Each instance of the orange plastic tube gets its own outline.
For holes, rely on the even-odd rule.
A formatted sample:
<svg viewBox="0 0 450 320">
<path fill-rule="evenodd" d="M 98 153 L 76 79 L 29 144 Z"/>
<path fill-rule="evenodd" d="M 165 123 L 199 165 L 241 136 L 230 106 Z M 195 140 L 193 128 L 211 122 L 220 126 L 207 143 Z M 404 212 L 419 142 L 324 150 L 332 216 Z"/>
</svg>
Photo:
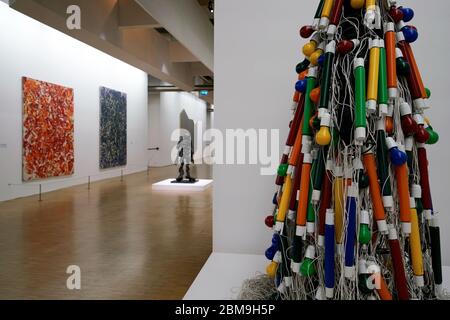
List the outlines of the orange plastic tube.
<svg viewBox="0 0 450 320">
<path fill-rule="evenodd" d="M 341 244 L 343 239 L 342 234 L 343 234 L 344 214 L 344 205 L 346 200 L 344 197 L 344 181 L 343 177 L 336 177 L 334 181 L 334 200 L 335 222 L 335 238 L 337 244 Z"/>
<path fill-rule="evenodd" d="M 302 139 L 303 135 L 302 134 L 302 130 L 299 130 L 297 135 L 293 149 L 292 149 L 289 161 L 289 165 L 294 166 L 296 166 L 298 162 L 299 157 L 301 153 L 302 143 Z M 303 126 L 303 117 L 300 126 L 301 129 Z"/>
<path fill-rule="evenodd" d="M 363 160 L 364 166 L 368 175 L 370 184 L 369 186 L 371 198 L 372 198 L 374 214 L 376 220 L 379 221 L 385 220 L 385 211 L 381 195 L 381 189 L 379 185 L 376 164 L 375 158 L 373 153 L 367 153 L 363 155 Z"/>
<path fill-rule="evenodd" d="M 383 277 L 381 274 L 378 274 L 380 281 L 380 288 L 377 289 L 377 291 L 379 295 L 381 300 L 386 301 L 388 301 L 393 300 L 391 294 Z"/>
<path fill-rule="evenodd" d="M 411 258 L 412 260 L 413 272 L 416 277 L 423 277 L 424 273 L 423 258 L 421 243 L 420 234 L 419 223 L 417 211 L 414 207 L 411 210 L 411 217 L 412 229 L 410 239 Z"/>
<path fill-rule="evenodd" d="M 385 34 L 385 41 L 387 60 L 387 66 L 388 84 L 388 88 L 397 88 L 398 86 L 397 74 L 396 61 L 396 35 L 394 31 L 390 31 Z"/>
<path fill-rule="evenodd" d="M 397 190 L 399 199 L 400 209 L 400 221 L 403 223 L 411 223 L 410 195 L 409 191 L 408 172 L 407 166 L 405 163 L 404 165 L 395 167 L 396 178 L 397 182 Z"/>
<path fill-rule="evenodd" d="M 411 72 L 412 72 L 420 88 L 420 90 L 422 94 L 422 98 L 427 98 L 427 96 L 424 84 L 423 85 L 423 80 L 416 61 L 412 48 L 410 44 L 405 42 L 404 46 L 401 47 L 404 55 L 409 63 L 411 68 Z"/>
<path fill-rule="evenodd" d="M 300 184 L 299 197 L 297 215 L 297 226 L 306 226 L 307 218 L 307 213 L 310 184 L 310 176 L 312 164 L 308 161 L 303 164 Z"/>
</svg>

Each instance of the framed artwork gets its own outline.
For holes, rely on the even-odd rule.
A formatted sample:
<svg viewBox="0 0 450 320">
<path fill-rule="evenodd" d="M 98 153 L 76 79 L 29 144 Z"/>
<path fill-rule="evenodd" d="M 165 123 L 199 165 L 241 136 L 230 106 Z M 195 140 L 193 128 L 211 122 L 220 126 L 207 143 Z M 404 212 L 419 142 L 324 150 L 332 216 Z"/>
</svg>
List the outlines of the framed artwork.
<svg viewBox="0 0 450 320">
<path fill-rule="evenodd" d="M 45 179 L 54 177 L 71 176 L 74 172 L 74 93 L 73 89 L 50 83 L 24 77 L 22 78 L 23 100 L 23 180 L 27 181 Z"/>
<path fill-rule="evenodd" d="M 100 169 L 106 169 L 127 165 L 127 95 L 124 93 L 103 87 L 101 87 L 100 90 Z"/>
</svg>

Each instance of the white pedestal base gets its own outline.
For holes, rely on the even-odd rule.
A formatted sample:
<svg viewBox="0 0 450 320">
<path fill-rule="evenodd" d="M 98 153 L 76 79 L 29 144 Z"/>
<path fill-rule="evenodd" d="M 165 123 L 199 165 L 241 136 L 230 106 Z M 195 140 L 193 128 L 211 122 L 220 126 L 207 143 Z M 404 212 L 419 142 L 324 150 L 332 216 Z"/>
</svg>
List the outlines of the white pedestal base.
<svg viewBox="0 0 450 320">
<path fill-rule="evenodd" d="M 187 191 L 203 191 L 210 187 L 212 185 L 213 181 L 214 180 L 206 180 L 200 179 L 198 182 L 194 183 L 170 183 L 176 179 L 173 179 L 175 178 L 169 179 L 153 184 L 151 189 L 156 190 L 169 191 L 173 190 L 182 191 L 182 190 Z"/>
</svg>

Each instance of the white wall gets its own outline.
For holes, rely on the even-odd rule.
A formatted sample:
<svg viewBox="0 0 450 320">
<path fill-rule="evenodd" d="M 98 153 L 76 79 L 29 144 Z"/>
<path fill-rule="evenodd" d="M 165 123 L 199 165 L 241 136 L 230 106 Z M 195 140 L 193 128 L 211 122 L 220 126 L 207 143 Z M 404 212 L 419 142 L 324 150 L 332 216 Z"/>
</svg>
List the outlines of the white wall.
<svg viewBox="0 0 450 320">
<path fill-rule="evenodd" d="M 301 48 L 305 41 L 299 37 L 298 31 L 301 26 L 312 22 L 318 0 L 285 0 L 281 1 L 265 0 L 217 0 L 215 15 L 215 82 L 216 128 L 222 130 L 229 128 L 280 128 L 280 145 L 284 146 L 290 114 L 289 108 L 296 78 L 295 65 L 303 59 Z M 446 33 L 450 26 L 450 22 L 447 16 L 450 9 L 450 3 L 445 0 L 433 0 L 431 7 L 429 1 L 407 0 L 398 3 L 414 8 L 416 12 L 414 23 L 418 28 L 421 36 L 414 47 L 425 81 L 432 91 L 433 109 L 428 112 L 435 129 L 441 136 L 441 144 L 429 148 L 431 177 L 435 209 L 441 212 L 442 238 L 444 263 L 450 265 L 450 251 L 446 245 L 450 240 L 450 231 L 446 226 L 450 225 L 450 216 L 446 210 L 450 187 L 450 151 L 447 147 L 450 137 L 448 93 L 450 63 L 445 54 L 450 51 L 450 44 Z M 272 209 L 271 201 L 275 190 L 274 177 L 260 176 L 258 166 L 215 165 L 214 170 L 214 251 L 262 254 L 270 242 L 271 234 L 264 224 L 264 218 Z"/>
<path fill-rule="evenodd" d="M 75 96 L 75 175 L 69 178 L 53 179 L 44 181 L 43 190 L 48 191 L 75 184 L 86 183 L 88 175 L 93 176 L 92 180 L 120 175 L 120 170 L 99 171 L 99 87 L 104 86 L 128 93 L 128 165 L 124 170 L 126 174 L 146 169 L 148 157 L 147 148 L 148 113 L 147 106 L 147 74 L 17 12 L 0 2 L 0 70 L 0 201 L 33 194 L 38 190 L 35 182 L 22 185 L 22 89 L 21 80 L 23 76 L 58 84 L 73 88 Z M 10 182 L 19 186 L 8 186 Z"/>
<path fill-rule="evenodd" d="M 151 166 L 164 166 L 172 164 L 171 156 L 171 152 L 176 143 L 171 140 L 171 136 L 174 131 L 180 128 L 180 113 L 185 110 L 189 118 L 198 124 L 198 130 L 206 131 L 208 123 L 207 103 L 193 94 L 184 92 L 165 92 L 163 93 L 153 93 L 149 94 L 149 145 L 153 147 L 160 147 L 160 152 L 150 151 L 150 162 Z M 196 137 L 195 146 L 204 145 L 201 136 L 196 133 Z"/>
</svg>

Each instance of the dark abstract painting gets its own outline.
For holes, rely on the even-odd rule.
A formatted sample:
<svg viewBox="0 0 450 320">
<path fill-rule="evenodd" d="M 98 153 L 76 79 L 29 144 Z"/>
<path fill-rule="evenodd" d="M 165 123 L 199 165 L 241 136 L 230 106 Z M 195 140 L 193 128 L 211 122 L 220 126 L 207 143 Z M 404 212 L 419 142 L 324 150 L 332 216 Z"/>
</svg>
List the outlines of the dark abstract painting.
<svg viewBox="0 0 450 320">
<path fill-rule="evenodd" d="M 72 175 L 74 171 L 74 93 L 73 89 L 50 83 L 36 80 L 25 77 L 23 79 L 23 180 L 27 181 L 66 176 Z"/>
<path fill-rule="evenodd" d="M 105 169 L 121 166 L 125 166 L 127 163 L 127 97 L 125 93 L 102 87 L 101 86 L 100 91 L 100 168 Z"/>
</svg>

